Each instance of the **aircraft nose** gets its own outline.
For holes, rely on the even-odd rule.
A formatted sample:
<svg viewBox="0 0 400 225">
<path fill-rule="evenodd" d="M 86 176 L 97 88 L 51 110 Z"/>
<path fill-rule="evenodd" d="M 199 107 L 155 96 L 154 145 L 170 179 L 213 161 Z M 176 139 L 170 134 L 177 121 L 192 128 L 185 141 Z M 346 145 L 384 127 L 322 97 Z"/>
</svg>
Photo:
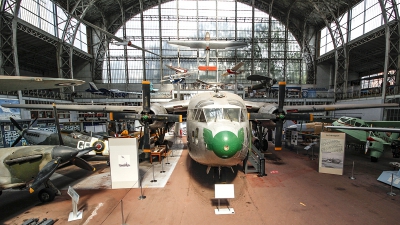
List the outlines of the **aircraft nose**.
<svg viewBox="0 0 400 225">
<path fill-rule="evenodd" d="M 58 157 L 61 157 L 62 162 L 66 162 L 70 160 L 75 157 L 78 153 L 79 152 L 77 149 L 65 146 L 57 146 L 53 148 L 53 154 L 52 152 L 53 158 L 54 159 Z"/>
<path fill-rule="evenodd" d="M 225 159 L 229 158 L 233 156 L 239 151 L 243 148 L 243 140 L 244 134 L 241 132 L 237 135 L 230 131 L 222 131 L 218 133 L 212 138 L 210 138 L 210 135 L 205 135 L 205 142 L 207 145 L 207 149 L 211 150 L 219 157 Z"/>
</svg>

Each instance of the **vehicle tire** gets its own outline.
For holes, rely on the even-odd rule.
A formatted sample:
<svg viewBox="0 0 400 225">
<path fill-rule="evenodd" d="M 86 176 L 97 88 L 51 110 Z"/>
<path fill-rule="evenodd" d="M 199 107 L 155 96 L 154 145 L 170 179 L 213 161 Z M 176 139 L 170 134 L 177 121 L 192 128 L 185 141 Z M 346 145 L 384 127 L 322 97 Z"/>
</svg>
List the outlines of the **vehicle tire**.
<svg viewBox="0 0 400 225">
<path fill-rule="evenodd" d="M 41 190 L 40 190 L 38 194 L 39 200 L 44 203 L 46 202 L 50 202 L 54 200 L 55 196 L 55 192 L 51 189 L 49 188 L 45 188 Z"/>
<path fill-rule="evenodd" d="M 371 156 L 371 162 L 378 162 L 378 158 L 374 157 Z"/>
</svg>

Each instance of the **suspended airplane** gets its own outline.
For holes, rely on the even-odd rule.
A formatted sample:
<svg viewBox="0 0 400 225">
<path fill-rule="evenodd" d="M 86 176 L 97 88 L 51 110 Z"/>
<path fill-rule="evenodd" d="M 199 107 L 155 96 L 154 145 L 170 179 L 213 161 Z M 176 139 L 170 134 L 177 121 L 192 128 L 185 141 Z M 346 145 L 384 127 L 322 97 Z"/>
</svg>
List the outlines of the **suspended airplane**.
<svg viewBox="0 0 400 225">
<path fill-rule="evenodd" d="M 45 188 L 39 191 L 38 194 L 39 200 L 43 202 L 49 202 L 53 200 L 56 195 L 61 195 L 61 193 L 52 183 L 49 179 L 51 176 L 60 165 L 69 162 L 83 169 L 91 171 L 95 171 L 95 168 L 79 157 L 94 149 L 90 148 L 81 150 L 65 146 L 44 145 L 42 146 L 26 146 L 2 148 L 0 152 L 0 195 L 3 190 L 12 188 L 15 189 L 29 188 L 30 193 L 33 193 L 39 189 L 42 184 L 44 184 Z"/>
<path fill-rule="evenodd" d="M 167 77 L 171 76 L 175 78 L 178 77 L 184 77 L 184 78 L 188 77 L 193 74 L 197 72 L 198 71 L 189 71 L 186 69 L 180 67 L 176 67 L 167 65 L 165 65 L 169 68 L 175 71 L 175 75 L 169 75 L 165 76 Z"/>
<path fill-rule="evenodd" d="M 384 151 L 391 150 L 391 146 L 394 141 L 398 140 L 400 131 L 400 126 L 400 121 L 366 121 L 361 119 L 349 117 L 342 117 L 332 123 L 332 126 L 325 126 L 326 129 L 334 130 L 346 133 L 346 142 L 350 144 L 365 145 L 365 154 L 369 150 L 370 152 L 371 162 L 377 162 L 382 155 Z M 399 128 L 388 128 L 390 127 L 399 127 Z"/>
<path fill-rule="evenodd" d="M 169 75 L 169 79 L 167 80 L 162 80 L 162 82 L 168 81 L 172 84 L 182 84 L 186 83 L 186 78 L 184 77 L 174 77 L 171 75 Z"/>
<path fill-rule="evenodd" d="M 121 98 L 127 97 L 131 94 L 140 95 L 143 93 L 139 92 L 131 92 L 121 91 L 117 89 L 113 89 L 97 88 L 97 87 L 93 82 L 89 82 L 89 84 L 90 88 L 86 89 L 86 92 L 89 92 L 93 94 L 99 95 L 103 95 L 113 97 L 123 97 Z"/>
<path fill-rule="evenodd" d="M 62 132 L 61 137 L 63 141 L 63 145 L 78 149 L 80 150 L 91 147 L 94 147 L 94 150 L 86 154 L 88 155 L 109 155 L 108 140 L 104 140 L 95 136 L 85 135 L 81 133 L 77 132 Z M 14 147 L 23 137 L 28 143 L 35 145 L 59 145 L 59 135 L 50 131 L 35 129 L 31 128 L 31 124 L 28 128 L 23 129 L 11 116 L 10 119 L 12 123 L 18 130 L 18 137 L 10 147 Z"/>
<path fill-rule="evenodd" d="M 254 120 L 260 123 L 264 127 L 276 129 L 275 142 L 275 150 L 281 150 L 283 123 L 286 120 L 303 120 L 312 121 L 312 116 L 306 112 L 316 112 L 364 108 L 397 107 L 400 105 L 394 103 L 380 104 L 353 104 L 288 106 L 284 106 L 285 86 L 286 82 L 279 82 L 279 89 L 278 104 L 246 101 L 235 94 L 227 92 L 220 92 L 218 89 L 213 92 L 206 92 L 195 95 L 189 100 L 182 100 L 150 104 L 149 95 L 147 90 L 146 81 L 143 81 L 143 107 L 136 106 L 66 105 L 59 105 L 56 107 L 63 110 L 78 111 L 88 111 L 119 112 L 131 115 L 131 118 L 137 118 L 148 124 L 147 127 L 158 124 L 163 127 L 165 123 L 157 119 L 166 119 L 165 115 L 168 113 L 187 111 L 187 142 L 190 157 L 196 161 L 207 166 L 209 171 L 212 166 L 221 172 L 221 168 L 234 166 L 243 161 L 247 154 L 251 138 L 251 132 L 249 124 L 249 120 Z M 48 109 L 52 106 L 28 104 L 3 104 L 3 107 L 35 109 Z"/>
<path fill-rule="evenodd" d="M 0 90 L 3 91 L 31 90 L 40 89 L 48 89 L 61 88 L 71 86 L 76 86 L 81 85 L 86 82 L 82 80 L 72 79 L 56 78 L 42 77 L 38 77 L 16 76 L 12 76 L 0 75 Z"/>
<path fill-rule="evenodd" d="M 209 53 L 210 49 L 230 49 L 246 47 L 248 45 L 246 42 L 234 41 L 226 41 L 218 40 L 212 41 L 210 38 L 210 33 L 206 32 L 205 38 L 204 40 L 194 41 L 168 41 L 168 44 L 175 46 L 182 47 L 189 47 L 193 49 L 205 49 L 206 53 L 206 65 L 204 66 L 199 66 L 198 69 L 202 71 L 215 71 L 217 70 L 217 66 L 210 66 L 209 63 Z"/>
<path fill-rule="evenodd" d="M 276 81 L 278 80 L 272 78 L 260 75 L 251 75 L 247 77 L 247 80 L 260 82 L 261 83 L 251 86 L 251 90 L 258 90 L 263 89 L 267 91 L 270 90 L 272 91 L 271 87 L 278 82 Z"/>
<path fill-rule="evenodd" d="M 233 68 L 225 70 L 227 71 L 223 73 L 222 76 L 225 77 L 223 76 L 233 75 L 237 75 L 243 72 L 244 71 L 239 71 L 239 69 L 245 64 L 242 62 L 240 62 L 233 67 Z"/>
</svg>

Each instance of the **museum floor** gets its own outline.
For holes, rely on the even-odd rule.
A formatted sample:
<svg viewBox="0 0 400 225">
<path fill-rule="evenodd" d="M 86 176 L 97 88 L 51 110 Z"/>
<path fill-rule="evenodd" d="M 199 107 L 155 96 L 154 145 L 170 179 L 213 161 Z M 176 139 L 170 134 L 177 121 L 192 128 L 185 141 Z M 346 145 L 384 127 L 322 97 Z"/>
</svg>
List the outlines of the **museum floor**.
<svg viewBox="0 0 400 225">
<path fill-rule="evenodd" d="M 235 198 L 229 200 L 230 207 L 234 209 L 235 214 L 225 215 L 216 215 L 217 202 L 214 198 L 214 188 L 213 173 L 206 175 L 206 167 L 198 164 L 191 160 L 184 145 L 180 144 L 183 148 L 182 152 L 174 145 L 175 153 L 181 153 L 180 157 L 169 158 L 175 167 L 163 187 L 151 187 L 152 184 L 143 184 L 143 189 L 110 189 L 109 169 L 104 161 L 90 161 L 98 170 L 92 174 L 72 166 L 65 167 L 57 171 L 61 178 L 53 183 L 62 189 L 63 196 L 59 196 L 51 203 L 41 204 L 35 195 L 29 195 L 28 191 L 5 191 L 0 198 L 0 224 L 22 224 L 25 219 L 38 218 L 59 219 L 55 224 L 113 225 L 128 224 L 183 224 L 241 224 L 353 224 L 398 224 L 398 212 L 400 212 L 400 190 L 394 189 L 398 196 L 389 196 L 390 186 L 376 180 L 382 171 L 394 169 L 389 166 L 389 162 L 400 160 L 391 158 L 390 152 L 386 152 L 384 157 L 377 163 L 371 163 L 368 156 L 353 150 L 347 150 L 344 163 L 344 176 L 318 173 L 318 160 L 311 160 L 304 150 L 294 151 L 285 149 L 281 151 L 265 154 L 267 176 L 259 177 L 255 174 L 243 174 L 241 165 L 235 168 L 235 173 L 228 173 L 228 183 L 234 183 Z M 80 196 L 78 210 L 84 210 L 82 219 L 68 222 L 68 216 L 72 209 L 71 199 L 65 191 L 71 184 Z M 160 170 L 172 170 L 172 164 L 158 164 L 157 160 L 153 178 L 152 168 L 143 173 L 149 174 L 149 179 L 161 179 Z M 350 179 L 351 173 L 354 161 L 354 180 Z M 221 200 L 221 208 L 226 208 L 226 202 Z M 146 196 L 144 200 L 139 200 L 139 196 Z"/>
</svg>

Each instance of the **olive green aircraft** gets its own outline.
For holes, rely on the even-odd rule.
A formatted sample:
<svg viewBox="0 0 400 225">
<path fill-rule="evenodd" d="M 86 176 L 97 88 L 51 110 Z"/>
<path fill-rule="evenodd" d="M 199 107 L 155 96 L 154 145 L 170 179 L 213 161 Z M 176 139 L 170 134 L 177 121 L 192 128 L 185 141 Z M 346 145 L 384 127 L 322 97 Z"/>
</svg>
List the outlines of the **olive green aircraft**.
<svg viewBox="0 0 400 225">
<path fill-rule="evenodd" d="M 313 116 L 308 112 L 314 112 L 366 108 L 396 107 L 400 106 L 394 103 L 382 104 L 347 104 L 325 105 L 291 105 L 284 106 L 286 82 L 279 82 L 278 97 L 278 104 L 259 102 L 245 101 L 238 95 L 228 92 L 223 92 L 218 90 L 200 93 L 194 96 L 189 100 L 177 100 L 166 102 L 150 104 L 149 81 L 143 81 L 143 106 L 77 105 L 58 105 L 57 108 L 69 111 L 86 111 L 119 112 L 132 115 L 131 118 L 136 118 L 149 124 L 159 123 L 163 119 L 167 119 L 166 115 L 181 112 L 187 112 L 187 143 L 190 157 L 195 161 L 206 166 L 208 171 L 213 167 L 219 171 L 223 168 L 231 168 L 246 159 L 250 145 L 251 135 L 250 120 L 254 120 L 264 127 L 276 130 L 275 141 L 275 150 L 282 150 L 282 136 L 283 124 L 285 120 L 300 120 L 313 121 Z M 34 109 L 51 109 L 51 105 L 23 104 L 3 104 L 2 107 Z M 144 128 L 145 135 L 149 130 Z"/>
<path fill-rule="evenodd" d="M 370 152 L 371 162 L 377 162 L 382 155 L 385 150 L 388 151 L 393 150 L 392 145 L 393 141 L 398 140 L 400 131 L 400 121 L 366 121 L 358 118 L 348 117 L 344 116 L 333 122 L 331 126 L 325 126 L 326 129 L 334 130 L 346 133 L 346 143 L 360 145 L 365 145 L 365 153 Z M 393 157 L 398 157 L 398 153 L 393 152 Z"/>
<path fill-rule="evenodd" d="M 69 162 L 83 169 L 91 171 L 95 171 L 94 167 L 79 157 L 94 149 L 90 148 L 81 150 L 65 146 L 44 145 L 38 146 L 26 146 L 3 148 L 0 151 L 0 195 L 4 189 L 21 189 L 28 188 L 31 194 L 35 192 L 41 187 L 42 183 L 45 187 L 38 192 L 39 200 L 43 202 L 49 202 L 53 200 L 56 195 L 61 195 L 61 193 L 52 183 L 49 179 L 58 167 L 62 164 Z"/>
</svg>

